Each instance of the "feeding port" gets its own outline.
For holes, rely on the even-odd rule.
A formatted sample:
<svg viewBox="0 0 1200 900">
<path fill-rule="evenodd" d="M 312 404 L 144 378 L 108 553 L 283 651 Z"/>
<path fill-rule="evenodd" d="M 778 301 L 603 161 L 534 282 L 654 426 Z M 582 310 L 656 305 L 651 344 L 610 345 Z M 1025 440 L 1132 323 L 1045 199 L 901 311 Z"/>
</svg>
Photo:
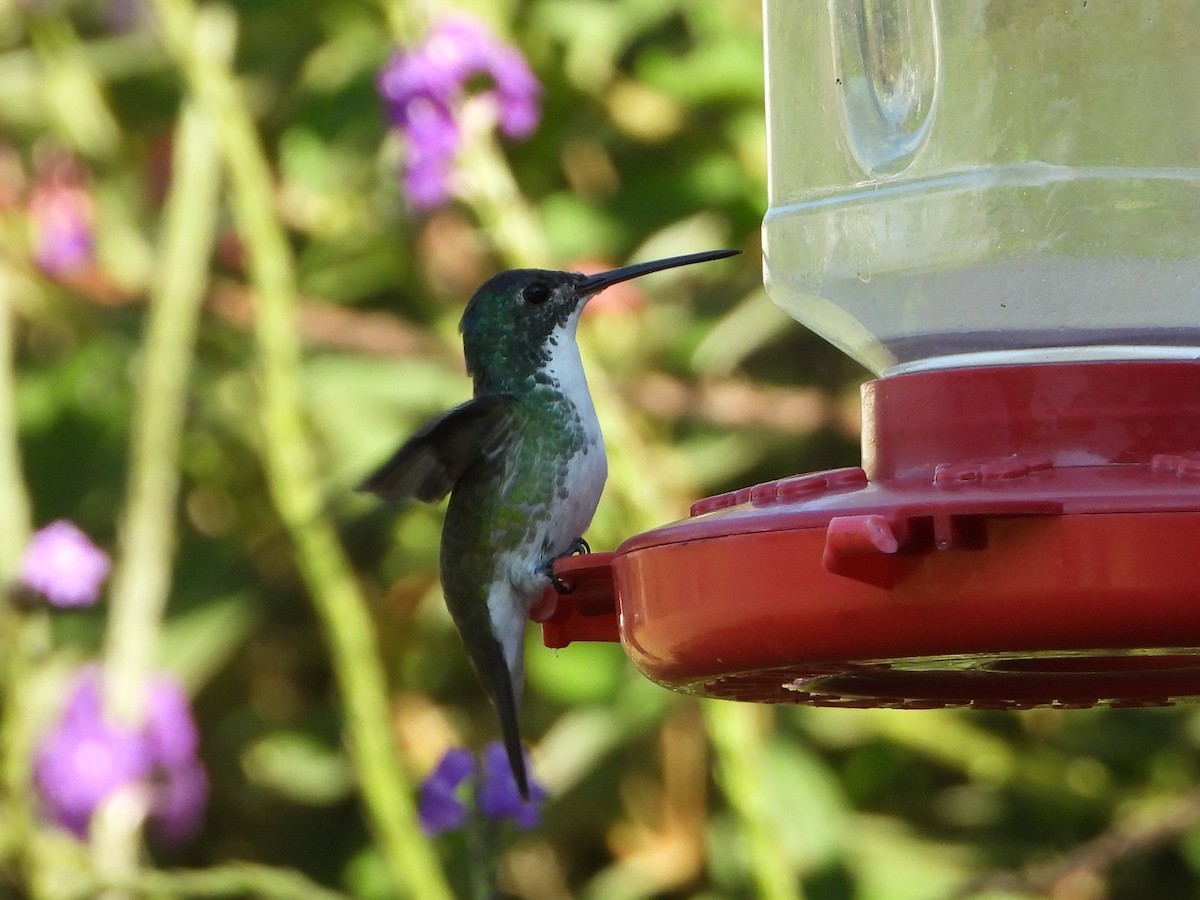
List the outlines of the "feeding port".
<svg viewBox="0 0 1200 900">
<path fill-rule="evenodd" d="M 972 0 L 884 0 L 811 5 L 767 0 L 770 207 L 764 222 L 764 270 L 768 291 L 780 307 L 879 375 L 862 388 L 862 466 L 792 476 L 697 501 L 689 518 L 628 539 L 614 552 L 563 560 L 556 572 L 576 589 L 552 603 L 542 631 L 549 647 L 581 640 L 618 640 L 645 675 L 674 689 L 733 699 L 849 706 L 997 708 L 1160 705 L 1200 695 L 1200 104 L 1200 27 L 1148 17 L 1142 3 L 1004 4 Z"/>
</svg>

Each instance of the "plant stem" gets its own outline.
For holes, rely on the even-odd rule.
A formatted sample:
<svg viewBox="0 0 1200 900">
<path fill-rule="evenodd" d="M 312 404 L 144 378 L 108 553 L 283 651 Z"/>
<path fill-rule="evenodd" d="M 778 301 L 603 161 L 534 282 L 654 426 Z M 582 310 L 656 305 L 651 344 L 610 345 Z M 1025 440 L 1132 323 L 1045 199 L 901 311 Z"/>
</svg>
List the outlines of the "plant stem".
<svg viewBox="0 0 1200 900">
<path fill-rule="evenodd" d="M 477 770 L 471 777 L 471 800 L 468 806 L 468 816 L 463 830 L 467 852 L 467 877 L 471 900 L 491 900 L 498 896 L 497 882 L 497 861 L 500 850 L 499 823 L 485 814 L 480 807 L 478 800 L 481 794 L 483 779 L 482 771 Z"/>
<path fill-rule="evenodd" d="M 230 180 L 232 210 L 246 248 L 251 281 L 255 292 L 255 331 L 259 360 L 262 452 L 273 500 L 296 548 L 299 565 L 330 643 L 333 668 L 345 708 L 348 743 L 376 839 L 397 886 L 406 885 L 412 893 L 433 900 L 451 896 L 432 848 L 419 829 L 409 782 L 402 768 L 389 730 L 390 706 L 373 624 L 352 570 L 324 509 L 303 401 L 300 349 L 295 319 L 296 287 L 293 258 L 274 206 L 274 180 L 258 134 L 233 75 L 221 59 L 202 53 L 191 40 L 198 14 L 191 0 L 155 0 L 154 6 L 170 53 L 179 63 L 193 92 L 213 119 Z M 225 7 L 205 7 L 205 15 L 232 14 Z"/>
<path fill-rule="evenodd" d="M 135 896 L 209 898 L 253 896 L 270 900 L 347 900 L 345 895 L 322 887 L 298 872 L 263 865 L 246 863 L 231 863 L 192 870 L 159 871 L 143 869 L 117 881 L 105 883 L 105 887 L 114 888 Z M 92 886 L 84 896 L 95 896 Z"/>
<path fill-rule="evenodd" d="M 120 553 L 113 579 L 105 652 L 106 706 L 116 722 L 135 726 L 144 719 L 145 684 L 153 669 L 162 616 L 169 592 L 176 534 L 173 526 L 179 487 L 179 451 L 186 415 L 188 378 L 217 220 L 220 169 L 210 122 L 191 102 L 184 107 L 175 135 L 172 188 L 166 204 L 165 231 L 156 284 L 152 292 L 141 382 L 131 448 L 131 470 L 120 536 Z"/>
<path fill-rule="evenodd" d="M 776 832 L 777 827 L 771 816 L 772 799 L 763 778 L 766 764 L 763 751 L 763 734 L 770 720 L 771 711 L 751 704 L 712 700 L 704 705 L 709 732 L 720 766 L 720 781 L 726 798 L 738 818 L 748 855 L 747 865 L 756 883 L 756 894 L 766 900 L 802 900 L 803 893 L 799 878 Z"/>
<path fill-rule="evenodd" d="M 0 650 L 3 654 L 3 718 L 0 745 L 6 827 L 0 837 L 0 868 L 24 870 L 28 841 L 33 825 L 32 798 L 30 794 L 30 758 L 33 740 L 29 730 L 27 685 L 30 657 L 37 653 L 45 630 L 44 615 L 26 615 L 11 600 L 19 575 L 20 561 L 30 533 L 30 504 L 23 480 L 15 403 L 14 352 L 14 279 L 6 263 L 0 259 Z"/>
<path fill-rule="evenodd" d="M 15 403 L 14 358 L 14 306 L 12 294 L 14 280 L 5 262 L 0 259 L 0 584 L 8 586 L 16 581 L 21 558 L 30 532 L 30 506 L 22 475 Z"/>
<path fill-rule="evenodd" d="M 151 298 L 139 393 L 131 443 L 131 468 L 120 532 L 120 551 L 113 580 L 104 659 L 106 715 L 125 728 L 137 728 L 144 722 L 148 682 L 154 668 L 162 621 L 170 587 L 176 534 L 173 526 L 179 487 L 179 451 L 186 414 L 188 380 L 217 218 L 220 169 L 210 123 L 192 103 L 185 104 L 176 130 L 172 166 L 173 179 L 166 206 L 164 238 Z M 118 876 L 137 870 L 144 807 L 139 815 L 99 817 L 93 845 L 98 868 Z"/>
<path fill-rule="evenodd" d="M 475 211 L 505 263 L 514 268 L 547 266 L 551 264 L 549 248 L 536 213 L 522 193 L 492 132 L 492 116 L 479 104 L 466 104 L 462 131 L 466 136 L 460 152 L 460 190 L 463 198 Z"/>
<path fill-rule="evenodd" d="M 41 80 L 46 106 L 59 131 L 80 151 L 95 158 L 112 159 L 119 153 L 121 142 L 121 129 L 104 95 L 103 87 L 89 66 L 89 58 L 83 51 L 84 45 L 70 20 L 64 14 L 56 13 L 46 16 L 32 16 L 27 19 L 30 41 L 44 69 Z"/>
</svg>

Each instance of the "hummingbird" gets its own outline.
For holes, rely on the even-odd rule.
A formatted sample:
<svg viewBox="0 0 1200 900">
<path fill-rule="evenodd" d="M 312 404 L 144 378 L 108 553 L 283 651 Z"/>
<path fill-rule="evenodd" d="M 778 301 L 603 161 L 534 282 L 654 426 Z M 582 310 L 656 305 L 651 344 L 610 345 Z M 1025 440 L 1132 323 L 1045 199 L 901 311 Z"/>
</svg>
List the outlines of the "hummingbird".
<svg viewBox="0 0 1200 900">
<path fill-rule="evenodd" d="M 439 569 L 445 600 L 472 663 L 498 715 L 508 760 L 521 797 L 528 800 L 529 786 L 519 728 L 518 707 L 523 685 L 523 637 L 529 611 L 553 582 L 553 561 L 589 549 L 583 538 L 599 502 L 607 473 L 606 453 L 576 340 L 578 321 L 587 301 L 612 285 L 656 271 L 729 257 L 741 251 L 717 250 L 640 263 L 592 275 L 536 269 L 519 269 L 499 273 L 480 286 L 468 303 L 460 323 L 466 367 L 473 382 L 473 398 L 427 422 L 358 488 L 393 503 L 409 498 L 434 503 L 451 494 L 442 530 Z"/>
</svg>

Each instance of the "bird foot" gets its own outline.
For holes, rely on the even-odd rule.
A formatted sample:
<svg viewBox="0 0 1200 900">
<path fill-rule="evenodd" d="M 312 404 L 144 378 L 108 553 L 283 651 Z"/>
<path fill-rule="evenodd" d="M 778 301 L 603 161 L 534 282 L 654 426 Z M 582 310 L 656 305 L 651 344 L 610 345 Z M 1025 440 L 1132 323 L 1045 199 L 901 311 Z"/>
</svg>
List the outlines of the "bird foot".
<svg viewBox="0 0 1200 900">
<path fill-rule="evenodd" d="M 543 568 L 544 572 L 550 580 L 552 586 L 559 595 L 567 595 L 575 591 L 575 585 L 553 574 L 553 564 L 559 559 L 591 553 L 590 544 L 580 535 L 573 540 L 571 544 L 565 552 L 547 561 Z"/>
</svg>

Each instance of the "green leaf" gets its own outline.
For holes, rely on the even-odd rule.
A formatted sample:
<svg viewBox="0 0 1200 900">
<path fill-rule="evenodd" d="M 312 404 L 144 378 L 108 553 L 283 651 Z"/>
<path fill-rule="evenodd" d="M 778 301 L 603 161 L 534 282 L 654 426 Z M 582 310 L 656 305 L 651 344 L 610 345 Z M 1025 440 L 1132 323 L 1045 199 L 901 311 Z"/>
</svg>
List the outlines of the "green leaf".
<svg viewBox="0 0 1200 900">
<path fill-rule="evenodd" d="M 328 748 L 310 736 L 299 732 L 275 732 L 253 744 L 243 755 L 242 763 L 246 776 L 252 783 L 269 789 L 286 799 L 306 805 L 325 806 L 341 801 L 354 789 L 355 781 L 353 769 L 344 755 Z"/>
</svg>

